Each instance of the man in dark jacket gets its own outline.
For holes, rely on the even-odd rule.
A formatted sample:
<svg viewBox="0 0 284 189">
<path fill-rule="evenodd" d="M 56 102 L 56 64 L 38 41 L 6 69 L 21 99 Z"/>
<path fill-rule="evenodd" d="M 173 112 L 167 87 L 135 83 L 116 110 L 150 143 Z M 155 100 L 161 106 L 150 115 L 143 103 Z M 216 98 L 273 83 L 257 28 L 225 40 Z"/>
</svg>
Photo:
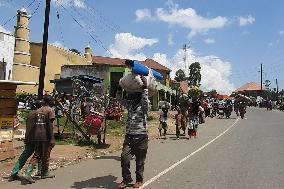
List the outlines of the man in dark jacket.
<svg viewBox="0 0 284 189">
<path fill-rule="evenodd" d="M 26 127 L 25 140 L 24 139 L 25 144 L 25 148 L 12 170 L 9 179 L 9 181 L 13 181 L 19 179 L 18 173 L 22 168 L 25 164 L 29 157 L 34 153 L 36 144 L 35 145 L 34 138 L 34 125 L 36 113 L 36 110 L 41 107 L 42 102 L 40 101 L 36 101 L 36 102 L 32 104 L 32 111 L 30 111 L 27 117 L 26 123 Z"/>
<path fill-rule="evenodd" d="M 52 178 L 56 175 L 51 174 L 48 170 L 49 166 L 49 160 L 51 151 L 55 144 L 54 136 L 53 131 L 53 122 L 55 119 L 55 112 L 53 108 L 51 108 L 54 104 L 54 99 L 50 96 L 44 96 L 44 102 L 43 106 L 35 111 L 34 131 L 34 135 L 33 140 L 35 144 L 35 152 L 29 163 L 28 167 L 24 175 L 26 182 L 30 184 L 35 182 L 31 176 L 34 167 L 38 164 L 38 168 L 39 176 L 43 179 L 48 178 Z"/>
</svg>

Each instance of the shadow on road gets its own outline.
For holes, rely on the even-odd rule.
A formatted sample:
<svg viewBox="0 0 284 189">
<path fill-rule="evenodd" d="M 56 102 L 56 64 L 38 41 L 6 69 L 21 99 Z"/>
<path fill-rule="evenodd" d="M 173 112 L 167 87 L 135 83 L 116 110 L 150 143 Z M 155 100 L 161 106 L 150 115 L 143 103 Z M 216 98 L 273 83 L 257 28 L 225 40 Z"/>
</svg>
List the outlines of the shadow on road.
<svg viewBox="0 0 284 189">
<path fill-rule="evenodd" d="M 77 189 L 92 188 L 100 188 L 111 189 L 115 189 L 117 188 L 117 184 L 115 182 L 117 179 L 117 177 L 110 175 L 106 176 L 105 176 L 93 178 L 83 181 L 79 182 L 74 182 L 74 185 L 70 187 Z"/>
<path fill-rule="evenodd" d="M 174 140 L 178 140 L 177 137 L 169 137 L 169 139 Z M 184 136 L 183 136 L 179 138 L 182 139 L 180 140 L 184 139 L 188 140 L 188 137 Z"/>
<path fill-rule="evenodd" d="M 99 156 L 101 157 L 97 157 L 96 159 L 100 159 L 104 160 L 111 159 L 118 161 L 122 161 L 121 160 L 120 156 Z"/>
</svg>

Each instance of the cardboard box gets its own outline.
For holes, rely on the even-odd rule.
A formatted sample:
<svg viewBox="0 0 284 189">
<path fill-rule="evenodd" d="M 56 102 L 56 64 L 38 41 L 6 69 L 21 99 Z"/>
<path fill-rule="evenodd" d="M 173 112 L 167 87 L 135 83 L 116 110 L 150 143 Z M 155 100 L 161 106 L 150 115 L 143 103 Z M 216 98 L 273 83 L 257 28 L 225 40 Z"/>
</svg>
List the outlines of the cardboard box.
<svg viewBox="0 0 284 189">
<path fill-rule="evenodd" d="M 13 140 L 13 131 L 14 121 L 14 117 L 0 117 L 0 141 L 9 140 L 9 141 Z"/>
</svg>

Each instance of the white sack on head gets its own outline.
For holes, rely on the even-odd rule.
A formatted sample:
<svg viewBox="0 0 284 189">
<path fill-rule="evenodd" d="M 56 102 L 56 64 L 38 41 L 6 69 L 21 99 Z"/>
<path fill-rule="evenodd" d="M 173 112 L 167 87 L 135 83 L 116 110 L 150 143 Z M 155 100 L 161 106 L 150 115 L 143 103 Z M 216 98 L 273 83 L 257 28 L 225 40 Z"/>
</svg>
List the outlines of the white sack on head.
<svg viewBox="0 0 284 189">
<path fill-rule="evenodd" d="M 131 93 L 137 92 L 141 92 L 144 90 L 142 89 L 143 83 L 139 74 L 129 73 L 120 79 L 119 84 L 125 91 Z M 148 76 L 143 76 L 146 78 L 147 82 L 148 93 L 150 97 L 156 94 L 157 90 L 157 85 L 156 80 L 153 75 L 151 71 L 150 71 Z"/>
<path fill-rule="evenodd" d="M 157 89 L 157 85 L 155 77 L 154 77 L 152 72 L 150 69 L 149 72 L 148 76 L 146 76 L 147 82 L 148 93 L 150 97 L 156 94 L 158 90 Z"/>
<path fill-rule="evenodd" d="M 142 89 L 143 83 L 140 77 L 140 75 L 132 73 L 130 73 L 126 75 L 120 79 L 119 84 L 125 91 L 131 93 L 138 92 L 142 92 Z"/>
</svg>

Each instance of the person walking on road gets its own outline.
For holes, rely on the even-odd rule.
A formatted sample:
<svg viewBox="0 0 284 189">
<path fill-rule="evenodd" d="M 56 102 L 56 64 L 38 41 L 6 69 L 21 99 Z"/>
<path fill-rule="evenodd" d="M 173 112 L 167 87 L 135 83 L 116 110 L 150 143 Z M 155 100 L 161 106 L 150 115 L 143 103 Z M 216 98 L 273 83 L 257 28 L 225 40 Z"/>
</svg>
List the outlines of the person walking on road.
<svg viewBox="0 0 284 189">
<path fill-rule="evenodd" d="M 165 137 L 166 137 L 168 127 L 167 123 L 168 113 L 169 109 L 166 107 L 162 107 L 160 113 L 159 122 L 160 120 L 159 129 L 160 137 L 162 137 L 162 135 Z M 162 134 L 162 130 L 163 130 L 163 134 Z"/>
<path fill-rule="evenodd" d="M 192 100 L 192 102 L 189 107 L 188 116 L 189 121 L 188 124 L 188 135 L 190 139 L 193 135 L 196 139 L 197 135 L 197 130 L 199 123 L 199 116 L 201 104 L 198 100 L 198 99 L 194 97 Z"/>
<path fill-rule="evenodd" d="M 145 77 L 141 76 L 143 83 L 143 92 L 128 93 L 126 99 L 121 99 L 118 97 L 119 100 L 122 105 L 128 109 L 128 115 L 126 125 L 126 133 L 122 151 L 121 156 L 121 164 L 123 181 L 118 184 L 118 188 L 125 188 L 134 181 L 131 176 L 130 167 L 130 161 L 133 156 L 137 157 L 136 158 L 136 183 L 132 186 L 137 189 L 143 185 L 143 179 L 144 167 L 148 146 L 147 121 L 146 121 L 149 104 L 147 82 Z"/>
<path fill-rule="evenodd" d="M 180 130 L 182 129 L 183 125 L 182 121 L 184 120 L 183 114 L 181 112 L 180 108 L 177 108 L 177 114 L 175 116 L 176 134 L 177 140 L 181 139 L 180 138 Z"/>
<path fill-rule="evenodd" d="M 24 178 L 28 184 L 35 183 L 31 176 L 33 169 L 38 162 L 38 173 L 42 180 L 43 179 L 48 178 L 52 178 L 56 176 L 49 172 L 49 160 L 51 151 L 55 145 L 55 141 L 53 131 L 53 123 L 55 119 L 55 112 L 53 108 L 54 104 L 53 97 L 47 95 L 43 97 L 44 105 L 35 112 L 34 133 L 35 153 L 31 159 L 27 169 L 24 175 Z"/>
<path fill-rule="evenodd" d="M 37 100 L 32 105 L 32 109 L 27 116 L 26 125 L 26 130 L 24 142 L 25 144 L 24 150 L 20 156 L 18 160 L 12 170 L 9 179 L 9 181 L 19 180 L 18 172 L 22 169 L 29 157 L 33 154 L 35 150 L 36 144 L 34 141 L 34 131 L 36 112 L 37 109 L 40 108 L 42 102 Z"/>
</svg>

